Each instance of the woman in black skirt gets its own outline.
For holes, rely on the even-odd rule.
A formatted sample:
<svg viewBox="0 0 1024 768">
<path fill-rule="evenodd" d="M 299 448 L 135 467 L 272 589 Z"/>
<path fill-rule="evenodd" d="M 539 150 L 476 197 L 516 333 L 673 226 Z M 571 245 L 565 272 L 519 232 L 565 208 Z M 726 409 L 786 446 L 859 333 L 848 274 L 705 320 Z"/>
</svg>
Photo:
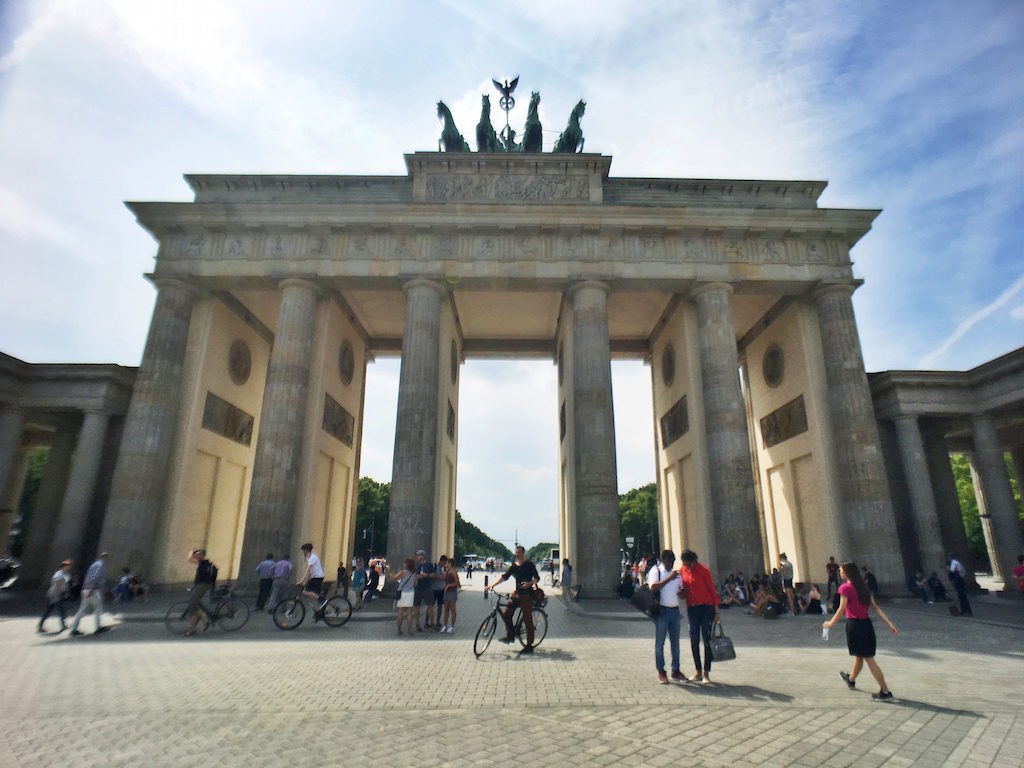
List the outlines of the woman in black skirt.
<svg viewBox="0 0 1024 768">
<path fill-rule="evenodd" d="M 824 628 L 830 628 L 836 624 L 841 614 L 846 613 L 846 635 L 849 654 L 855 657 L 851 672 L 839 672 L 850 689 L 855 689 L 856 680 L 865 662 L 880 687 L 879 692 L 871 695 L 876 700 L 887 700 L 893 697 L 886 684 L 882 671 L 874 659 L 876 648 L 876 635 L 868 612 L 871 607 L 885 621 L 893 635 L 898 634 L 896 627 L 877 605 L 857 567 L 853 562 L 844 562 L 840 567 L 841 577 L 846 580 L 839 588 L 840 604 L 832 618 L 822 623 Z"/>
</svg>

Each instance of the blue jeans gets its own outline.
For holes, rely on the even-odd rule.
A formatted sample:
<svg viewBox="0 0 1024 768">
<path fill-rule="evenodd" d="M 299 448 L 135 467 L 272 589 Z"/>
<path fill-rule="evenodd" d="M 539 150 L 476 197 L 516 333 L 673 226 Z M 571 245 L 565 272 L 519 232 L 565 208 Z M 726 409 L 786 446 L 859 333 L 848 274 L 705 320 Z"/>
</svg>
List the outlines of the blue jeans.
<svg viewBox="0 0 1024 768">
<path fill-rule="evenodd" d="M 672 662 L 672 671 L 680 671 L 680 613 L 678 607 L 668 607 L 662 606 L 660 612 L 655 620 L 656 628 L 656 636 L 655 655 L 656 667 L 659 672 L 665 672 L 664 643 L 667 635 L 670 643 Z"/>
<path fill-rule="evenodd" d="M 703 638 L 705 655 L 703 669 L 704 673 L 709 673 L 712 661 L 710 643 L 714 620 L 715 606 L 708 604 L 700 604 L 687 607 L 691 648 L 696 670 L 701 671 L 700 643 Z"/>
</svg>

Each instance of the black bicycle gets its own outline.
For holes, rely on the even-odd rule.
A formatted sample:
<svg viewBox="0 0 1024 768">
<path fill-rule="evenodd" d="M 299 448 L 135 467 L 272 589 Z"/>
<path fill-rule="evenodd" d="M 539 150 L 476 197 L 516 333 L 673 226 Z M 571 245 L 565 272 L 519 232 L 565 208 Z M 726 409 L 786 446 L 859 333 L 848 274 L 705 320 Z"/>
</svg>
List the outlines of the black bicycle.
<svg viewBox="0 0 1024 768">
<path fill-rule="evenodd" d="M 211 609 L 201 603 L 194 609 L 203 613 L 207 624 L 201 628 L 204 630 L 215 624 L 225 631 L 232 632 L 241 629 L 248 621 L 250 614 L 250 608 L 241 600 L 231 596 L 217 602 Z M 174 604 L 169 608 L 165 616 L 165 625 L 172 634 L 185 635 L 192 629 L 192 614 L 189 601 L 182 601 Z"/>
<path fill-rule="evenodd" d="M 498 593 L 496 603 L 491 613 L 486 616 L 477 631 L 474 641 L 474 655 L 479 658 L 488 648 L 499 626 L 504 630 L 505 625 L 503 611 L 513 596 Z M 532 612 L 534 627 L 534 647 L 538 646 L 545 638 L 548 626 L 547 615 L 543 608 L 543 604 L 534 604 Z M 524 648 L 527 644 L 526 625 L 522 615 L 522 609 L 517 605 L 514 611 L 512 622 L 514 634 Z M 488 592 L 488 599 L 493 592 Z"/>
<path fill-rule="evenodd" d="M 272 616 L 276 626 L 282 630 L 292 630 L 301 625 L 306 615 L 307 605 L 313 610 L 314 622 L 321 619 L 330 627 L 339 627 L 345 624 L 350 618 L 352 611 L 351 603 L 345 598 L 337 594 L 322 598 L 318 598 L 315 602 L 301 592 L 296 597 L 285 599 L 279 602 L 274 608 Z"/>
</svg>

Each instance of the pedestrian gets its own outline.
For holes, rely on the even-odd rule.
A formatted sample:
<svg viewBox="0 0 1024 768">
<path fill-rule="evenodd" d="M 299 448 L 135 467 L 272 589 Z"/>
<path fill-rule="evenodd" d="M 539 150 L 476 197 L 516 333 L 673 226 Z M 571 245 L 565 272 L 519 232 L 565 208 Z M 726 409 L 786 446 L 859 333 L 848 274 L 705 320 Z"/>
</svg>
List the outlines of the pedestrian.
<svg viewBox="0 0 1024 768">
<path fill-rule="evenodd" d="M 441 631 L 442 623 L 442 615 L 444 607 L 445 583 L 445 571 L 448 560 L 447 556 L 442 555 L 439 560 L 436 569 L 430 582 L 431 586 L 435 614 L 434 631 Z"/>
<path fill-rule="evenodd" d="M 272 574 L 275 563 L 272 553 L 267 553 L 263 561 L 260 562 L 255 571 L 259 580 L 258 594 L 256 604 L 256 610 L 260 611 L 264 610 L 272 588 L 273 582 L 273 578 Z"/>
<path fill-rule="evenodd" d="M 268 602 L 266 603 L 268 612 L 272 613 L 274 609 L 280 600 L 283 590 L 289 585 L 293 567 L 290 561 L 290 556 L 286 553 L 275 563 L 271 573 L 272 581 L 272 588 Z"/>
<path fill-rule="evenodd" d="M 51 612 L 55 609 L 60 613 L 61 625 L 57 635 L 66 630 L 64 603 L 70 589 L 72 560 L 63 560 L 59 569 L 52 575 L 49 587 L 46 593 L 47 605 L 38 626 L 38 633 L 45 633 L 44 624 Z"/>
<path fill-rule="evenodd" d="M 966 592 L 966 570 L 962 563 L 954 557 L 953 553 L 948 553 L 947 558 L 948 578 L 953 585 L 959 600 L 959 615 L 973 617 L 973 613 Z"/>
<path fill-rule="evenodd" d="M 201 613 L 205 613 L 204 632 L 209 626 L 212 613 L 208 603 L 202 599 L 215 589 L 218 569 L 206 556 L 206 551 L 203 547 L 191 550 L 188 560 L 196 566 L 194 581 L 190 593 L 189 604 L 186 612 L 186 616 L 191 616 L 190 627 L 185 633 L 186 637 L 195 635 Z"/>
<path fill-rule="evenodd" d="M 868 566 L 864 565 L 862 568 L 864 580 L 872 597 L 877 597 L 879 593 L 878 583 L 875 576 Z"/>
<path fill-rule="evenodd" d="M 512 617 L 515 610 L 519 606 L 526 627 L 527 645 L 521 649 L 520 654 L 532 654 L 535 629 L 532 616 L 533 604 L 533 591 L 540 579 L 539 574 L 533 562 L 526 559 L 524 546 L 517 545 L 515 549 L 515 563 L 492 585 L 484 587 L 484 595 L 512 576 L 516 582 L 516 592 L 504 610 L 503 617 L 506 627 L 506 636 L 499 641 L 508 644 L 515 640 L 515 631 L 512 624 Z"/>
<path fill-rule="evenodd" d="M 448 560 L 446 566 L 444 577 L 445 588 L 443 593 L 444 609 L 444 615 L 442 632 L 454 633 L 457 614 L 457 607 L 458 591 L 461 585 L 455 565 L 454 560 Z"/>
<path fill-rule="evenodd" d="M 357 602 L 356 609 L 361 609 L 363 606 L 363 591 L 365 587 L 367 579 L 366 570 L 362 559 L 357 557 L 353 568 L 352 581 L 351 586 Z"/>
<path fill-rule="evenodd" d="M 433 618 L 433 597 L 431 584 L 436 568 L 435 564 L 427 560 L 425 549 L 419 549 L 416 553 L 417 566 L 416 571 L 414 605 L 416 626 L 417 632 L 422 632 L 424 626 L 420 620 L 420 608 L 425 605 L 425 626 L 430 628 Z"/>
<path fill-rule="evenodd" d="M 829 561 L 826 565 L 827 579 L 827 595 L 828 599 L 832 599 L 832 586 L 834 585 L 838 592 L 839 582 L 839 564 L 836 563 L 834 556 L 830 556 Z"/>
<path fill-rule="evenodd" d="M 681 555 L 682 567 L 679 571 L 686 600 L 691 650 L 696 670 L 693 681 L 709 684 L 712 660 L 711 647 L 711 636 L 713 624 L 720 623 L 719 598 L 710 569 L 698 562 L 698 555 L 693 551 L 686 548 Z M 700 649 L 701 639 L 704 644 L 704 660 L 702 669 Z"/>
<path fill-rule="evenodd" d="M 340 562 L 337 572 L 336 591 L 340 591 L 344 599 L 348 600 L 350 581 L 350 577 L 342 561 Z"/>
<path fill-rule="evenodd" d="M 789 610 L 791 615 L 796 615 L 796 607 L 794 597 L 794 569 L 793 565 L 788 559 L 787 554 L 784 552 L 780 554 L 780 560 L 779 569 L 782 580 L 782 585 L 787 599 Z"/>
<path fill-rule="evenodd" d="M 669 641 L 671 654 L 671 680 L 685 682 L 686 678 L 680 671 L 680 629 L 681 625 L 679 608 L 682 585 L 679 571 L 672 569 L 676 558 L 672 550 L 666 549 L 662 552 L 660 562 L 655 564 L 647 575 L 646 581 L 652 591 L 657 593 L 660 609 L 655 619 L 655 660 L 659 683 L 668 685 L 669 679 L 665 668 L 664 645 L 667 636 Z"/>
<path fill-rule="evenodd" d="M 839 588 L 840 604 L 832 618 L 823 622 L 823 628 L 828 629 L 836 624 L 841 614 L 846 613 L 846 636 L 849 655 L 854 657 L 851 673 L 839 672 L 842 678 L 851 690 L 855 688 L 856 681 L 865 661 L 880 688 L 879 692 L 871 695 L 875 700 L 887 700 L 893 697 L 880 668 L 874 659 L 876 651 L 876 637 L 869 613 L 871 607 L 885 621 L 893 635 L 898 635 L 897 629 L 877 604 L 855 564 L 851 562 L 845 562 L 840 566 L 841 576 L 845 581 Z"/>
<path fill-rule="evenodd" d="M 82 634 L 78 629 L 80 619 L 91 609 L 95 611 L 96 634 L 108 631 L 111 627 L 101 625 L 103 606 L 102 596 L 106 586 L 106 564 L 109 558 L 109 553 L 101 552 L 97 559 L 92 563 L 87 571 L 82 587 L 80 605 L 72 621 L 70 636 L 78 636 Z"/>
<path fill-rule="evenodd" d="M 405 558 L 403 569 L 396 574 L 391 572 L 390 566 L 386 566 L 387 575 L 398 582 L 397 589 L 398 593 L 397 600 L 397 634 L 401 636 L 403 619 L 407 622 L 407 636 L 413 636 L 413 626 L 414 586 L 416 573 L 415 569 L 416 563 L 412 558 Z"/>
<path fill-rule="evenodd" d="M 568 558 L 562 558 L 561 585 L 562 595 L 566 602 L 571 601 L 572 581 L 572 569 Z"/>
<path fill-rule="evenodd" d="M 1017 563 L 1012 572 L 1013 576 L 1018 582 L 1019 590 L 1024 594 L 1024 555 L 1019 555 L 1017 559 Z"/>
</svg>

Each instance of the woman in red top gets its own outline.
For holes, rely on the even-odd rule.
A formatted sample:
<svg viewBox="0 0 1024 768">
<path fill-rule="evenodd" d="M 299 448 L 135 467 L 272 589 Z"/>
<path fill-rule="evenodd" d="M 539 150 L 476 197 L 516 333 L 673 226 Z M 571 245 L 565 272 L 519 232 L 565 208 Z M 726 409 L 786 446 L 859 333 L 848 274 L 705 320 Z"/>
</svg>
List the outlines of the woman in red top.
<svg viewBox="0 0 1024 768">
<path fill-rule="evenodd" d="M 840 600 L 839 606 L 833 617 L 823 623 L 823 628 L 830 628 L 836 624 L 841 614 L 846 613 L 846 635 L 849 654 L 855 657 L 851 672 L 840 672 L 840 676 L 844 679 L 850 689 L 854 689 L 857 677 L 866 661 L 873 676 L 880 686 L 879 692 L 871 695 L 874 699 L 885 700 L 893 697 L 886 684 L 882 671 L 874 659 L 876 648 L 876 636 L 868 612 L 871 607 L 885 621 L 893 635 L 898 634 L 897 629 L 876 603 L 861 575 L 859 568 L 853 562 L 843 562 L 840 567 L 841 577 L 846 580 L 838 589 Z"/>
<path fill-rule="evenodd" d="M 679 571 L 686 596 L 687 612 L 692 653 L 696 668 L 693 682 L 710 683 L 710 672 L 712 660 L 710 644 L 713 624 L 719 622 L 719 598 L 711 573 L 707 567 L 699 563 L 696 553 L 688 549 L 681 554 L 682 567 Z M 704 654 L 703 675 L 700 652 L 700 644 L 702 637 L 704 642 Z"/>
</svg>

